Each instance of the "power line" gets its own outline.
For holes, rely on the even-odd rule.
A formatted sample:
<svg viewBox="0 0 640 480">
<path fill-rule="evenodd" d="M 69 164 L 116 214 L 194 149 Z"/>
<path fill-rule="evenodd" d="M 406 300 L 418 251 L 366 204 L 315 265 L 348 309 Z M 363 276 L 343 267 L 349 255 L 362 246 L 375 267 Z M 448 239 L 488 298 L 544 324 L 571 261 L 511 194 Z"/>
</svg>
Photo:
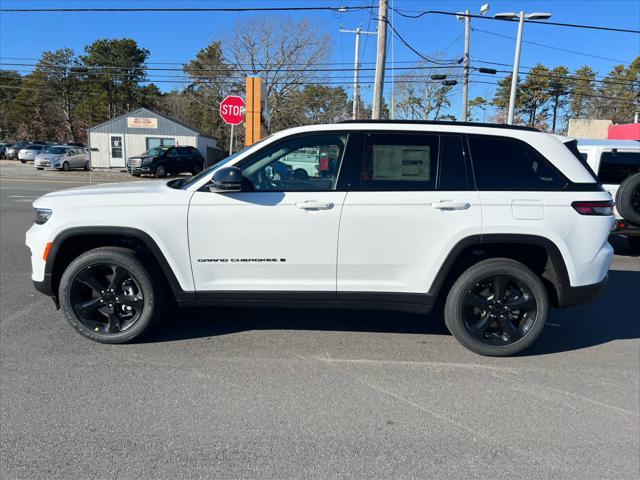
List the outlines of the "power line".
<svg viewBox="0 0 640 480">
<path fill-rule="evenodd" d="M 614 27 L 608 27 L 595 25 L 575 24 L 558 22 L 529 20 L 525 20 L 523 22 L 541 25 L 547 25 L 597 30 L 624 33 L 629 33 L 640 34 L 640 30 L 627 29 Z M 422 11 L 412 11 L 406 10 L 404 12 L 395 8 L 396 13 L 404 17 L 409 18 L 416 19 L 426 15 L 431 14 L 454 16 L 468 16 L 464 13 L 434 10 Z M 513 22 L 514 20 L 501 18 L 489 17 L 482 15 L 469 14 L 468 17 L 487 20 Z M 405 12 L 412 12 L 417 14 L 415 15 L 411 15 Z"/>
<path fill-rule="evenodd" d="M 451 66 L 459 64 L 462 62 L 462 58 L 442 61 L 436 60 L 432 58 L 428 57 L 417 50 L 413 46 L 407 42 L 404 38 L 397 30 L 388 20 L 384 20 L 391 28 L 396 37 L 408 48 L 419 57 L 424 60 L 433 63 L 437 65 L 451 65 Z"/>
<path fill-rule="evenodd" d="M 244 12 L 276 12 L 299 11 L 326 11 L 344 13 L 355 11 L 368 10 L 373 7 L 363 5 L 345 6 L 336 7 L 328 6 L 306 7 L 129 7 L 107 8 L 103 7 L 81 8 L 0 8 L 0 13 L 51 13 L 55 12 L 62 13 L 129 13 L 136 12 L 140 13 L 159 12 L 184 13 L 193 12 L 197 13 L 214 12 L 222 13 L 225 12 L 233 13 Z"/>
<path fill-rule="evenodd" d="M 531 41 L 523 40 L 523 43 L 525 43 L 542 47 L 574 54 L 613 62 L 626 64 L 630 64 L 631 62 L 591 54 L 584 52 L 558 47 L 541 43 Z M 483 33 L 499 37 L 512 40 L 516 40 L 515 37 L 472 27 L 472 30 Z"/>
</svg>

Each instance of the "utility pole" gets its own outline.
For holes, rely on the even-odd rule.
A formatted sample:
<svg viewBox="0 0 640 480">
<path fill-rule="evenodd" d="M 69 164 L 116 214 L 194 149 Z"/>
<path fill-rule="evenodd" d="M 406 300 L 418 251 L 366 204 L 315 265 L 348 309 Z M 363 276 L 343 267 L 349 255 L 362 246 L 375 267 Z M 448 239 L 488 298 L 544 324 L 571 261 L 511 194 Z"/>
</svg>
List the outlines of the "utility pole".
<svg viewBox="0 0 640 480">
<path fill-rule="evenodd" d="M 340 32 L 345 33 L 355 33 L 355 52 L 354 69 L 353 92 L 353 102 L 352 117 L 355 121 L 357 118 L 358 107 L 359 99 L 359 70 L 360 66 L 359 61 L 359 50 L 360 34 L 364 34 L 375 35 L 377 32 L 373 32 L 363 31 L 359 26 L 356 30 L 352 30 L 340 29 Z"/>
<path fill-rule="evenodd" d="M 463 122 L 467 122 L 468 112 L 468 96 L 469 78 L 470 56 L 469 52 L 470 46 L 470 10 L 465 10 L 465 36 L 464 59 L 463 81 L 462 98 L 462 115 L 461 117 Z"/>
<path fill-rule="evenodd" d="M 372 115 L 372 119 L 380 119 L 383 100 L 384 76 L 386 57 L 387 29 L 388 7 L 387 0 L 379 0 L 378 19 L 378 25 L 377 32 L 378 36 L 377 43 L 377 52 L 375 76 Z"/>
</svg>

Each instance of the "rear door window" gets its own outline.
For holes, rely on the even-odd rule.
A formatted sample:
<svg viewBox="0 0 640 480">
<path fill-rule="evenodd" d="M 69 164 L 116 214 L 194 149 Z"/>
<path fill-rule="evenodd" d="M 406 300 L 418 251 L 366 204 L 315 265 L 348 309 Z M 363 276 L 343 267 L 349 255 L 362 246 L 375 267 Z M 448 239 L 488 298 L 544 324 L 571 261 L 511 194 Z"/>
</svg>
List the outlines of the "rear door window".
<svg viewBox="0 0 640 480">
<path fill-rule="evenodd" d="M 602 152 L 598 174 L 602 183 L 618 185 L 624 181 L 629 176 L 640 171 L 640 151 L 621 151 L 615 150 Z"/>
<path fill-rule="evenodd" d="M 503 191 L 508 190 L 535 191 L 546 191 L 565 190 L 568 181 L 538 152 L 534 148 L 522 141 L 506 137 L 475 135 L 468 135 L 469 142 L 476 183 L 479 190 Z"/>
<path fill-rule="evenodd" d="M 366 135 L 360 182 L 360 189 L 368 191 L 422 191 L 435 189 L 439 141 L 438 135 L 414 133 L 373 133 Z"/>
</svg>

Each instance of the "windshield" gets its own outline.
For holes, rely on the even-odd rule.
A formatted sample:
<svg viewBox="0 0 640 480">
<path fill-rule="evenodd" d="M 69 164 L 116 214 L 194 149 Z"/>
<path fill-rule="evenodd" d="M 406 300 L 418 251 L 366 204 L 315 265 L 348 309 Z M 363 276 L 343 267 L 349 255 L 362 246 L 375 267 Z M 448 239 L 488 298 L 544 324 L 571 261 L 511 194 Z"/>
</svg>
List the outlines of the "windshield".
<svg viewBox="0 0 640 480">
<path fill-rule="evenodd" d="M 49 147 L 45 149 L 44 148 L 43 153 L 54 154 L 63 154 L 67 152 L 68 148 L 66 147 Z"/>
<path fill-rule="evenodd" d="M 196 183 L 201 179 L 209 174 L 212 170 L 220 167 L 230 162 L 248 150 L 265 141 L 265 140 L 270 137 L 266 137 L 255 143 L 240 150 L 212 165 L 198 174 L 190 178 L 179 185 L 179 188 L 183 189 L 187 189 L 192 185 Z"/>
<path fill-rule="evenodd" d="M 144 156 L 158 156 L 162 154 L 166 149 L 167 148 L 155 147 L 148 150 L 141 155 Z"/>
</svg>

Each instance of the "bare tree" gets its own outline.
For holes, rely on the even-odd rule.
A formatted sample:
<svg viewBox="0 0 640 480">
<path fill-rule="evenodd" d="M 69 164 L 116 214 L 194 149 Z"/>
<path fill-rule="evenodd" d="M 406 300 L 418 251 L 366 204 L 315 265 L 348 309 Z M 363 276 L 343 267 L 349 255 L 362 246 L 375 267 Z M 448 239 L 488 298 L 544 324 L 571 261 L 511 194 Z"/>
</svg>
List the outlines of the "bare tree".
<svg viewBox="0 0 640 480">
<path fill-rule="evenodd" d="M 308 69 L 328 58 L 330 54 L 330 36 L 320 31 L 310 19 L 294 20 L 290 17 L 256 16 L 244 21 L 238 21 L 230 35 L 231 39 L 225 50 L 227 61 L 241 76 L 260 76 L 265 83 L 269 103 L 270 119 L 267 126 L 268 133 L 277 130 L 287 123 L 282 117 L 284 111 L 283 104 L 285 100 L 299 90 L 302 84 L 308 83 L 319 74 Z"/>
<path fill-rule="evenodd" d="M 398 89 L 398 101 L 396 105 L 401 118 L 420 120 L 426 120 L 431 119 L 436 120 L 441 117 L 442 110 L 450 106 L 450 96 L 453 86 L 443 85 L 441 81 L 431 79 L 432 74 L 452 75 L 452 72 L 432 69 L 422 69 L 400 77 L 397 81 L 400 85 Z"/>
</svg>

